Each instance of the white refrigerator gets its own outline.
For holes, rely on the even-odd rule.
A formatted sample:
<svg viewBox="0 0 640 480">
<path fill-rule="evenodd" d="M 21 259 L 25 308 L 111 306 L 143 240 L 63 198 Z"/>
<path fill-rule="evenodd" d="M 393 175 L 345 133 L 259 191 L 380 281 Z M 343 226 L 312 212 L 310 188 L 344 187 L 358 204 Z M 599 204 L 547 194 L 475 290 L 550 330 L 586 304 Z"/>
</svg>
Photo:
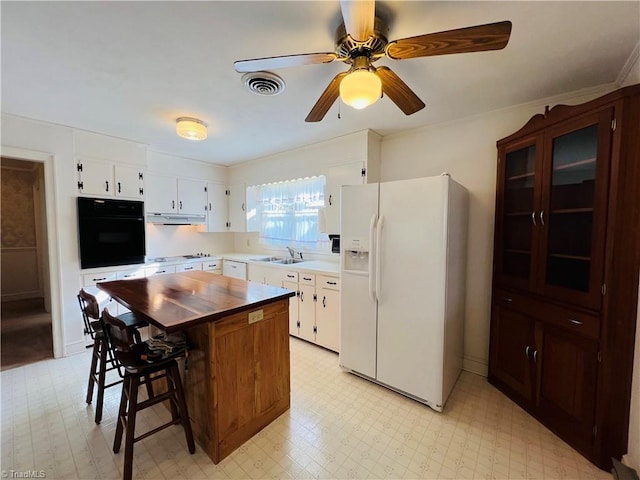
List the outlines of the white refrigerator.
<svg viewBox="0 0 640 480">
<path fill-rule="evenodd" d="M 341 241 L 340 364 L 343 369 L 388 387 L 423 403 L 438 411 L 442 410 L 462 368 L 466 269 L 468 198 L 466 189 L 451 179 L 447 173 L 440 176 L 354 186 L 343 186 L 341 192 Z"/>
</svg>

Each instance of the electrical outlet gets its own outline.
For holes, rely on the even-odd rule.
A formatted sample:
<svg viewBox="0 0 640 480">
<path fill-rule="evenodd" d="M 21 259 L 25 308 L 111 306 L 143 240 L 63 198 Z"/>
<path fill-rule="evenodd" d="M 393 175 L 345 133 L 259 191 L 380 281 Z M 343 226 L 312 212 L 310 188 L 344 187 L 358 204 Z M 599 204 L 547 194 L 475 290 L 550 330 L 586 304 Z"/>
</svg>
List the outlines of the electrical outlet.
<svg viewBox="0 0 640 480">
<path fill-rule="evenodd" d="M 251 312 L 249 312 L 248 317 L 248 322 L 249 324 L 257 322 L 263 320 L 264 316 L 263 313 L 263 309 L 262 309 Z"/>
</svg>

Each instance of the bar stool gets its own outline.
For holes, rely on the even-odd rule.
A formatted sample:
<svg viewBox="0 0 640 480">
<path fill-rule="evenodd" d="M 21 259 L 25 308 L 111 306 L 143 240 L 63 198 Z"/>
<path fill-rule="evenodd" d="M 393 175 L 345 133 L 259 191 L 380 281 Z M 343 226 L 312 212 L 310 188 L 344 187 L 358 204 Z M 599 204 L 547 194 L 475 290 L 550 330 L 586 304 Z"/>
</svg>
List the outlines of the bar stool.
<svg viewBox="0 0 640 480">
<path fill-rule="evenodd" d="M 94 420 L 97 425 L 101 422 L 103 407 L 104 392 L 106 388 L 122 383 L 122 375 L 121 371 L 117 381 L 106 384 L 107 373 L 118 368 L 104 333 L 104 328 L 100 316 L 99 303 L 96 297 L 83 288 L 79 292 L 77 296 L 83 317 L 85 334 L 89 334 L 94 342 L 86 348 L 93 348 L 92 358 L 88 383 L 86 399 L 87 405 L 92 403 L 94 388 L 97 384 L 97 400 Z M 140 336 L 137 329 L 147 325 L 145 321 L 138 319 L 134 313 L 130 312 L 119 317 L 129 328 L 136 339 L 140 342 Z"/>
<path fill-rule="evenodd" d="M 125 436 L 125 447 L 123 476 L 124 480 L 130 480 L 132 476 L 133 448 L 134 443 L 173 425 L 182 424 L 184 429 L 189 453 L 194 454 L 195 445 L 179 370 L 176 359 L 185 356 L 185 349 L 172 353 L 158 354 L 150 349 L 145 342 L 136 344 L 133 333 L 120 318 L 111 316 L 105 308 L 102 316 L 108 338 L 114 350 L 116 360 L 124 369 L 124 379 L 113 447 L 114 453 L 118 453 L 121 447 L 123 432 Z M 161 402 L 169 400 L 172 417 L 170 421 L 135 438 L 135 425 L 137 412 Z M 153 381 L 166 378 L 166 391 L 155 395 L 149 387 Z M 141 384 L 146 384 L 149 398 L 138 403 L 138 391 Z"/>
</svg>

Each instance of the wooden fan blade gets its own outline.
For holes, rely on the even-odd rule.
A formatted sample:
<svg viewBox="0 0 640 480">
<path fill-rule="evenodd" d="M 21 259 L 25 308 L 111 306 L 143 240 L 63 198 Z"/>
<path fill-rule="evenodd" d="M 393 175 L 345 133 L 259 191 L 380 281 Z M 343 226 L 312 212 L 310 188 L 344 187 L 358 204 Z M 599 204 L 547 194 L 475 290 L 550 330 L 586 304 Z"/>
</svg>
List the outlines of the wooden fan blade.
<svg viewBox="0 0 640 480">
<path fill-rule="evenodd" d="M 405 83 L 391 70 L 387 67 L 382 67 L 376 68 L 376 73 L 382 82 L 383 93 L 389 97 L 406 115 L 410 115 L 422 109 L 426 106 Z"/>
<path fill-rule="evenodd" d="M 339 95 L 339 86 L 341 81 L 349 72 L 341 72 L 333 78 L 312 109 L 305 119 L 305 122 L 317 122 L 322 120 Z"/>
<path fill-rule="evenodd" d="M 375 4 L 375 0 L 341 0 L 341 9 L 346 31 L 354 40 L 362 42 L 366 41 L 374 32 Z"/>
<path fill-rule="evenodd" d="M 495 23 L 445 31 L 402 39 L 391 42 L 387 45 L 385 52 L 391 59 L 403 59 L 450 54 L 495 50 L 503 49 L 507 44 L 510 36 L 512 25 L 509 21 Z"/>
<path fill-rule="evenodd" d="M 234 62 L 234 68 L 239 73 L 243 73 L 252 72 L 313 64 L 330 63 L 334 61 L 339 56 L 333 52 L 327 53 L 315 53 L 291 55 L 242 60 Z"/>
</svg>

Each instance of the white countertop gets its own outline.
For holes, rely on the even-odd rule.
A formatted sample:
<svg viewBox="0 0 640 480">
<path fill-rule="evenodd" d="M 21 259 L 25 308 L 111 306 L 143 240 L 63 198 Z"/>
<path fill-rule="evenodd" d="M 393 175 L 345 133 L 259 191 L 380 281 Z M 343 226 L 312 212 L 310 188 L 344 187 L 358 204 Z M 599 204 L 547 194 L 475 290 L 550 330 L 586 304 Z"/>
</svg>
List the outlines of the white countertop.
<svg viewBox="0 0 640 480">
<path fill-rule="evenodd" d="M 251 261 L 254 259 L 271 256 L 270 254 L 248 253 L 242 253 L 231 252 L 217 255 L 224 259 L 232 260 L 278 268 L 284 268 L 297 271 L 307 271 L 315 273 L 325 273 L 331 275 L 339 275 L 340 271 L 340 265 L 338 261 L 316 260 L 306 260 L 302 262 L 293 264 L 280 264 L 271 262 Z"/>
<path fill-rule="evenodd" d="M 153 258 L 149 258 L 142 264 L 123 265 L 119 266 L 90 268 L 81 270 L 83 274 L 88 274 L 96 272 L 104 272 L 119 271 L 142 268 L 198 262 L 214 261 L 224 259 L 233 260 L 252 264 L 263 265 L 276 268 L 283 268 L 302 272 L 305 271 L 316 273 L 322 273 L 330 275 L 339 276 L 340 272 L 340 265 L 339 261 L 318 260 L 306 260 L 302 262 L 293 264 L 281 264 L 269 262 L 253 261 L 253 259 L 272 256 L 268 254 L 231 252 L 207 256 L 192 258 L 187 258 L 180 256 L 163 257 L 165 261 L 157 261 Z"/>
</svg>

